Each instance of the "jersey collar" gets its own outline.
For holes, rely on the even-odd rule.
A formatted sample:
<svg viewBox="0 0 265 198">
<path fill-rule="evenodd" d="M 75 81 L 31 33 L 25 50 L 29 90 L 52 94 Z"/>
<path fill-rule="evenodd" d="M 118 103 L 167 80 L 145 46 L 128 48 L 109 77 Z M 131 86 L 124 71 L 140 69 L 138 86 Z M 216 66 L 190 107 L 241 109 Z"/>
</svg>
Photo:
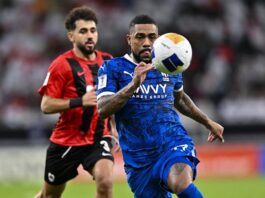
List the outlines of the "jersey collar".
<svg viewBox="0 0 265 198">
<path fill-rule="evenodd" d="M 136 65 L 139 63 L 134 62 L 130 55 L 126 54 L 123 56 L 126 60 L 127 60 L 131 62 Z"/>
</svg>

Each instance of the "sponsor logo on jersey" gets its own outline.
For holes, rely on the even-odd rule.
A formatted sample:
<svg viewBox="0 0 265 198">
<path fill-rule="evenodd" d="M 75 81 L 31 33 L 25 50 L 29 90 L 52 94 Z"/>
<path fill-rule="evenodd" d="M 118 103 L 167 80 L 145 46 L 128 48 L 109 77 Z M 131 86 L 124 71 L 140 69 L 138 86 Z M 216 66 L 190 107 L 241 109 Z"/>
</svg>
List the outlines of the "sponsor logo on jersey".
<svg viewBox="0 0 265 198">
<path fill-rule="evenodd" d="M 85 74 L 85 71 L 80 72 L 79 70 L 77 73 L 77 74 L 79 77 Z"/>
<path fill-rule="evenodd" d="M 163 84 L 149 85 L 141 84 L 134 93 L 132 97 L 133 98 L 150 99 L 162 99 L 167 97 L 166 91 L 167 85 L 168 84 Z"/>
</svg>

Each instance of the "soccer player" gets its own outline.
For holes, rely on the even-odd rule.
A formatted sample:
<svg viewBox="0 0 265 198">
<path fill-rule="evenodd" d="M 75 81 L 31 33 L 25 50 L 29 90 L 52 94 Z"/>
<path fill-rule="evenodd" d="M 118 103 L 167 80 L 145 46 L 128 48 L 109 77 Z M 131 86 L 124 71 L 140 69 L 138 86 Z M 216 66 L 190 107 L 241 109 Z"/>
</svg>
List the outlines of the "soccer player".
<svg viewBox="0 0 265 198">
<path fill-rule="evenodd" d="M 158 198 L 171 197 L 171 192 L 182 198 L 199 198 L 203 197 L 201 193 L 193 183 L 196 176 L 196 166 L 200 160 L 197 159 L 193 141 L 184 128 L 175 109 L 187 116 L 204 125 L 209 131 L 208 141 L 212 142 L 216 139 L 223 141 L 223 127 L 212 120 L 198 108 L 184 91 L 183 86 L 182 74 L 170 75 L 163 74 L 153 68 L 151 62 L 151 50 L 154 42 L 158 36 L 158 28 L 154 20 L 146 15 L 138 15 L 130 22 L 127 40 L 132 53 L 120 57 L 105 61 L 99 70 L 98 76 L 97 97 L 98 109 L 100 117 L 106 117 L 115 113 L 115 118 L 121 147 L 124 159 L 127 178 L 130 187 L 136 198 Z"/>
<path fill-rule="evenodd" d="M 50 65 L 47 76 L 39 92 L 42 96 L 41 109 L 45 114 L 60 113 L 59 119 L 54 129 L 50 138 L 51 142 L 47 150 L 45 169 L 45 182 L 41 192 L 35 197 L 40 198 L 57 198 L 61 197 L 67 182 L 78 174 L 77 169 L 80 164 L 92 175 L 97 187 L 96 194 L 97 198 L 112 198 L 113 158 L 111 151 L 111 142 L 109 137 L 108 123 L 108 119 L 101 119 L 98 114 L 96 104 L 97 104 L 95 86 L 97 78 L 98 69 L 104 60 L 112 58 L 110 54 L 95 49 L 98 40 L 97 19 L 95 12 L 87 7 L 77 7 L 70 11 L 67 16 L 65 22 L 65 26 L 68 32 L 68 37 L 73 46 L 73 48 L 57 57 Z"/>
</svg>

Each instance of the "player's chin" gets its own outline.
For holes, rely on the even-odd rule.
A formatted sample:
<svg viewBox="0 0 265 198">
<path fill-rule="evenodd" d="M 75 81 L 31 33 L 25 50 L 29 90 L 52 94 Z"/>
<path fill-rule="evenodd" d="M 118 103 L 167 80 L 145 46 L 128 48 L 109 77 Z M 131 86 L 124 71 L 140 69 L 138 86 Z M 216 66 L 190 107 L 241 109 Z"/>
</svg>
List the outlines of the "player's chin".
<svg viewBox="0 0 265 198">
<path fill-rule="evenodd" d="M 86 46 L 86 50 L 89 52 L 94 52 L 95 50 L 95 46 L 93 45 L 94 46 L 89 45 L 91 46 Z"/>
<path fill-rule="evenodd" d="M 94 53 L 95 49 L 93 48 L 86 48 L 85 53 L 85 54 L 89 55 L 93 53 Z"/>
</svg>

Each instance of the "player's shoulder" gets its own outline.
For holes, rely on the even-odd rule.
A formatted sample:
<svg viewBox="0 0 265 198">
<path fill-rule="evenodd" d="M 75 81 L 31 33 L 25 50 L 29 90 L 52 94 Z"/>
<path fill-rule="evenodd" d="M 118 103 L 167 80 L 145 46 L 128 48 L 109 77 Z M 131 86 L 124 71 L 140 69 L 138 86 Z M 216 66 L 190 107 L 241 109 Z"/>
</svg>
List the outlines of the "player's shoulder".
<svg viewBox="0 0 265 198">
<path fill-rule="evenodd" d="M 126 59 L 123 58 L 125 57 L 117 57 L 107 60 L 105 60 L 103 66 L 104 66 L 109 69 L 114 70 L 120 70 L 125 63 L 126 63 Z"/>
<path fill-rule="evenodd" d="M 103 60 L 108 60 L 114 57 L 110 54 L 111 53 L 100 51 L 101 50 L 96 50 L 96 54 L 101 57 L 102 57 Z"/>
<path fill-rule="evenodd" d="M 135 65 L 135 63 L 134 63 L 130 60 L 127 59 L 126 56 L 119 56 L 121 57 L 116 57 L 109 60 L 108 61 L 109 63 L 119 65 L 125 67 L 123 66 L 130 65 Z"/>
<path fill-rule="evenodd" d="M 55 69 L 57 68 L 62 70 L 63 68 L 67 68 L 68 66 L 69 65 L 67 60 L 73 58 L 72 53 L 71 55 L 71 50 L 67 51 L 59 55 L 52 61 L 50 65 L 50 69 Z"/>
<path fill-rule="evenodd" d="M 111 59 L 105 61 L 111 63 L 117 63 L 115 64 L 126 61 L 123 56 L 121 57 L 115 57 Z"/>
</svg>

